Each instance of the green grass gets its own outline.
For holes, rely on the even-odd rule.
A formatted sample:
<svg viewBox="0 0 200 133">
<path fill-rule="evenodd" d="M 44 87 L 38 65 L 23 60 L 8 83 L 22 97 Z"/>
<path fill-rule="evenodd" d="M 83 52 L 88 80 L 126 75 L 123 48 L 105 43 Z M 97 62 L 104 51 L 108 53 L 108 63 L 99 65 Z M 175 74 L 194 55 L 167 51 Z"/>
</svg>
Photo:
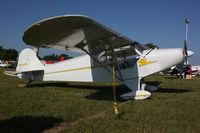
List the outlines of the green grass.
<svg viewBox="0 0 200 133">
<path fill-rule="evenodd" d="M 191 80 L 176 79 L 171 76 L 162 76 L 156 75 L 145 78 L 146 81 L 150 84 L 159 85 L 159 90 L 153 93 L 150 99 L 141 101 L 130 100 L 126 101 L 120 100 L 119 102 L 120 117 L 116 118 L 113 113 L 112 104 L 112 89 L 111 84 L 107 83 L 101 84 L 75 83 L 57 82 L 47 82 L 43 83 L 39 82 L 32 83 L 29 87 L 19 87 L 19 83 L 24 85 L 25 81 L 14 77 L 9 77 L 2 74 L 4 69 L 0 69 L 0 132 L 30 132 L 28 133 L 43 132 L 93 132 L 98 133 L 106 132 L 111 133 L 120 132 L 131 133 L 135 132 L 142 133 L 140 132 L 149 133 L 167 133 L 185 133 L 192 132 L 196 133 L 200 132 L 200 78 L 196 77 Z M 129 91 L 124 85 L 118 85 L 117 90 L 118 96 L 123 93 Z"/>
</svg>

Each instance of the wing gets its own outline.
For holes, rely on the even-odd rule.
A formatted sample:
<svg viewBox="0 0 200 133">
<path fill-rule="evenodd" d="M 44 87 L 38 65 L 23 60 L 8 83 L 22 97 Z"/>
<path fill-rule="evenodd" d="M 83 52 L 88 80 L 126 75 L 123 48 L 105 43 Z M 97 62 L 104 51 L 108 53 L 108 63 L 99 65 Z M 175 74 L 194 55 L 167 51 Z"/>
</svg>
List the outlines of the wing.
<svg viewBox="0 0 200 133">
<path fill-rule="evenodd" d="M 93 55 L 96 55 L 100 53 L 105 50 L 105 48 L 108 43 L 111 44 L 114 49 L 127 46 L 131 44 L 141 51 L 145 49 L 142 45 L 135 41 L 131 40 L 112 30 L 95 21 L 88 17 L 80 15 L 67 15 L 63 16 L 59 16 L 43 20 L 32 25 L 26 30 L 23 36 L 23 40 L 26 44 L 38 47 L 50 48 L 54 48 L 60 50 L 65 50 L 79 49 L 85 47 L 86 47 L 89 53 Z"/>
</svg>

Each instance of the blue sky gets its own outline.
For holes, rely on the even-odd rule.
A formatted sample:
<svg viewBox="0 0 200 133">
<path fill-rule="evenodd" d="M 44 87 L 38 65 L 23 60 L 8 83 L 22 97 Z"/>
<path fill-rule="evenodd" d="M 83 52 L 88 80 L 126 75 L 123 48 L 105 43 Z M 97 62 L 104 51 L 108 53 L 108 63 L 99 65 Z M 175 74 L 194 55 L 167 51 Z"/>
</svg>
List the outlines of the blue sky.
<svg viewBox="0 0 200 133">
<path fill-rule="evenodd" d="M 14 48 L 19 51 L 26 47 L 21 38 L 26 28 L 33 23 L 46 18 L 58 15 L 73 14 L 81 14 L 86 15 L 105 25 L 126 36 L 133 40 L 135 40 L 144 44 L 152 42 L 156 44 L 161 48 L 172 48 L 183 47 L 183 45 L 185 34 L 185 28 L 184 19 L 187 18 L 191 20 L 189 27 L 188 49 L 192 50 L 195 54 L 190 60 L 191 64 L 196 65 L 200 64 L 200 14 L 200 0 L 122 0 L 56 0 L 9 0 L 0 0 L 0 45 L 6 48 Z M 44 51 L 43 54 L 47 54 L 47 52 L 54 52 L 52 51 Z"/>
</svg>

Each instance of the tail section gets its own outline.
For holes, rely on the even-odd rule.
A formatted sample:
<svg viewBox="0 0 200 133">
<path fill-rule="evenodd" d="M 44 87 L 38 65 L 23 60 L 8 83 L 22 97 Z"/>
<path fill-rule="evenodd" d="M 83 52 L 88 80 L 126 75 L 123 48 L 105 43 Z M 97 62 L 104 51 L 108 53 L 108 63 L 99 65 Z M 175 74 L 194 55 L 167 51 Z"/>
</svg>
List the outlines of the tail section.
<svg viewBox="0 0 200 133">
<path fill-rule="evenodd" d="M 17 73 L 29 72 L 36 71 L 42 71 L 44 70 L 44 66 L 40 61 L 36 55 L 36 54 L 32 49 L 28 48 L 27 48 L 23 50 L 22 50 L 20 54 L 19 53 L 18 64 L 16 70 Z"/>
</svg>

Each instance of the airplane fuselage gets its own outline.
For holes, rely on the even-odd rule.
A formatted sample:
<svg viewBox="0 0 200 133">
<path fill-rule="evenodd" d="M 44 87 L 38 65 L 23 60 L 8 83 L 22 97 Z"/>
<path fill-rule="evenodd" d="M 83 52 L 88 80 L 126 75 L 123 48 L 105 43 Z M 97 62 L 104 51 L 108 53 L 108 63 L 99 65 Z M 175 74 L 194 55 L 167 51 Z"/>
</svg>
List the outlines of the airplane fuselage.
<svg viewBox="0 0 200 133">
<path fill-rule="evenodd" d="M 28 71 L 23 73 L 19 73 L 19 77 L 29 80 L 52 81 L 64 81 L 87 82 L 108 82 L 112 81 L 112 73 L 108 71 L 102 66 L 96 62 L 88 55 L 85 55 L 67 60 L 53 64 L 49 65 L 44 65 L 44 67 L 40 70 L 34 70 L 30 72 Z M 144 77 L 166 69 L 182 62 L 184 58 L 183 56 L 182 49 L 155 49 L 151 51 L 147 50 L 146 49 L 143 53 L 144 56 L 136 57 L 140 59 L 134 60 L 129 59 L 129 64 L 133 64 L 131 66 L 124 68 L 120 68 L 120 71 L 122 75 L 122 79 L 125 80 L 129 80 L 137 78 L 142 78 Z M 111 65 L 106 65 L 106 66 L 110 71 L 112 70 Z M 119 81 L 119 72 L 116 72 L 116 76 Z M 21 67 L 26 67 L 22 65 L 21 65 Z M 20 65 L 19 63 L 18 68 Z"/>
<path fill-rule="evenodd" d="M 115 75 L 117 81 L 119 81 L 126 85 L 126 86 L 133 91 L 120 96 L 124 98 L 135 96 L 135 99 L 143 99 L 147 98 L 152 94 L 144 90 L 141 85 L 142 85 L 141 79 L 152 74 L 162 71 L 172 66 L 179 64 L 184 61 L 183 49 L 153 49 L 143 51 L 142 55 L 137 55 L 133 57 L 118 61 L 119 69 L 115 68 L 115 72 L 112 71 L 113 64 L 107 61 L 103 60 L 98 62 L 88 55 L 85 55 L 74 58 L 53 64 L 49 65 L 43 65 L 37 57 L 35 52 L 30 49 L 24 49 L 19 56 L 19 60 L 17 68 L 18 77 L 25 79 L 29 81 L 54 81 L 91 82 L 112 82 L 113 78 L 113 75 Z"/>
</svg>

